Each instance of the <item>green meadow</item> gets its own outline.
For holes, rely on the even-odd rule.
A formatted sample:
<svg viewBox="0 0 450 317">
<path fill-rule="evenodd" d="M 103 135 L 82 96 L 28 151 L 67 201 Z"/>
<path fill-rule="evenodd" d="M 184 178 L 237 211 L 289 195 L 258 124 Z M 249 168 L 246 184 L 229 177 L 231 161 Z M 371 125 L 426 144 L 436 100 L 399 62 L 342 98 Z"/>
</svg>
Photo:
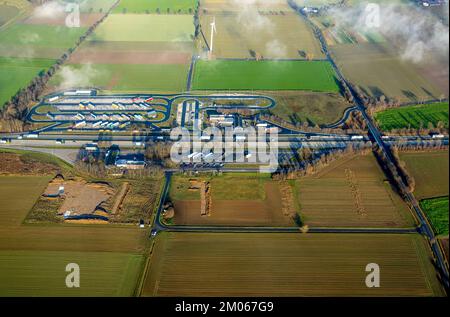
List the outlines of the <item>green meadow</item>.
<svg viewBox="0 0 450 317">
<path fill-rule="evenodd" d="M 437 235 L 449 235 L 449 196 L 444 197 L 434 198 L 422 200 L 420 204 L 422 208 L 431 222 L 434 229 Z"/>
<path fill-rule="evenodd" d="M 191 41 L 194 33 L 194 28 L 192 16 L 186 15 L 151 15 L 129 14 L 125 15 L 117 14 L 112 14 L 101 24 L 90 39 L 92 41 L 113 41 L 136 42 L 178 42 Z M 134 48 L 130 45 L 129 49 L 132 50 Z"/>
<path fill-rule="evenodd" d="M 139 65 L 115 64 L 96 64 L 92 66 L 92 73 L 90 76 L 90 83 L 95 86 L 108 90 L 119 91 L 165 91 L 178 92 L 185 89 L 188 70 L 188 65 L 171 64 L 167 65 L 151 64 Z M 61 73 L 56 74 L 49 83 L 54 86 L 58 86 L 62 81 Z M 75 69 L 81 69 L 83 65 L 77 64 L 66 66 Z"/>
<path fill-rule="evenodd" d="M 15 46 L 20 45 L 32 47 L 62 48 L 67 49 L 74 46 L 75 42 L 88 30 L 84 27 L 76 28 L 70 28 L 62 26 L 37 25 L 15 24 L 0 33 L 0 42 L 2 45 L 6 45 L 10 44 Z"/>
<path fill-rule="evenodd" d="M 422 127 L 426 129 L 431 122 L 435 128 L 440 123 L 447 128 L 449 127 L 449 122 L 448 118 L 449 114 L 449 102 L 444 102 L 440 103 L 421 105 L 407 106 L 385 110 L 375 114 L 375 118 L 380 128 L 385 131 L 389 131 L 395 129 L 410 128 L 417 129 Z"/>
<path fill-rule="evenodd" d="M 225 90 L 229 89 L 240 90 L 301 90 L 325 92 L 338 92 L 339 88 L 336 82 L 334 72 L 330 63 L 319 61 L 231 61 L 218 60 L 214 61 L 198 61 L 195 68 L 193 83 L 194 90 Z"/>
<path fill-rule="evenodd" d="M 113 11 L 115 13 L 157 13 L 158 11 L 162 14 L 171 13 L 181 13 L 188 14 L 193 13 L 194 10 L 198 1 L 199 0 L 122 0 L 119 4 Z"/>
<path fill-rule="evenodd" d="M 35 77 L 42 71 L 46 71 L 55 61 L 48 59 L 31 59 L 9 58 L 4 58 L 0 57 L 0 107 L 1 107 L 22 88 L 28 85 L 34 77 Z"/>
</svg>

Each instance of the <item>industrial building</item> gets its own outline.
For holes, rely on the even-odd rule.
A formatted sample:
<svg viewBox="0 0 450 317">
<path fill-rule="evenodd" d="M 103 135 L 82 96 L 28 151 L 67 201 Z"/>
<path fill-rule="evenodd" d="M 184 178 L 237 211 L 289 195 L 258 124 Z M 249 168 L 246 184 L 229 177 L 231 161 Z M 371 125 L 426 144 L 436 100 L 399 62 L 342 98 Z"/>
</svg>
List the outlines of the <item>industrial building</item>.
<svg viewBox="0 0 450 317">
<path fill-rule="evenodd" d="M 116 166 L 121 168 L 130 169 L 141 169 L 145 168 L 146 164 L 144 154 L 140 153 L 130 153 L 132 154 L 127 154 L 117 155 L 115 163 Z"/>
</svg>

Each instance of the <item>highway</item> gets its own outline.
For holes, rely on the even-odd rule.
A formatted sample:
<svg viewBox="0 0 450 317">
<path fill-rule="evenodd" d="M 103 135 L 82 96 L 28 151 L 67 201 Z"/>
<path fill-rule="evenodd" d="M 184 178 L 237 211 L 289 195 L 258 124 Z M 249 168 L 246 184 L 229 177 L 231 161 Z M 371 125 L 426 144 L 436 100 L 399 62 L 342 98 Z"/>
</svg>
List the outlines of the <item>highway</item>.
<svg viewBox="0 0 450 317">
<path fill-rule="evenodd" d="M 405 198 L 419 224 L 420 233 L 424 234 L 428 241 L 435 260 L 436 267 L 440 274 L 442 281 L 447 290 L 449 288 L 449 275 L 448 264 L 446 261 L 441 249 L 438 244 L 432 228 L 424 213 L 421 209 L 413 193 L 408 190 L 406 185 L 401 180 L 398 185 L 402 191 L 407 194 Z M 382 150 L 387 159 L 398 169 L 398 167 L 389 147 L 385 143 L 380 132 L 367 113 L 364 105 L 355 92 L 350 87 L 350 90 L 356 103 L 356 106 L 363 116 L 368 126 L 369 135 L 373 140 Z M 335 63 L 330 53 L 326 42 L 320 29 L 317 28 L 310 20 L 307 15 L 302 15 L 301 15 L 313 29 L 316 36 L 320 42 L 323 50 L 338 76 L 346 84 L 351 87 L 346 79 Z"/>
<path fill-rule="evenodd" d="M 168 135 L 154 124 L 166 121 L 170 116 L 174 102 L 178 102 L 221 99 L 239 100 L 250 99 L 263 99 L 268 102 L 266 106 L 246 105 L 233 105 L 211 106 L 196 109 L 196 117 L 199 111 L 225 109 L 241 109 L 262 110 L 269 109 L 275 106 L 275 100 L 269 97 L 260 95 L 241 95 L 237 94 L 223 95 L 195 95 L 185 94 L 163 95 L 130 95 L 91 96 L 87 98 L 100 102 L 108 99 L 121 100 L 130 100 L 137 97 L 142 98 L 153 98 L 165 101 L 165 103 L 155 103 L 154 106 L 164 107 L 166 110 L 156 110 L 165 116 L 161 119 L 145 122 L 154 131 L 141 135 L 131 135 L 119 132 L 99 134 L 97 130 L 74 133 L 68 133 L 67 129 L 60 126 L 74 120 L 53 121 L 46 119 L 36 119 L 34 115 L 39 115 L 38 109 L 50 104 L 44 100 L 29 112 L 28 121 L 36 123 L 49 123 L 48 127 L 41 128 L 33 132 L 40 134 L 35 138 L 26 138 L 28 134 L 17 133 L 0 135 L 0 139 L 6 139 L 11 142 L 0 147 L 27 149 L 55 154 L 68 161 L 72 161 L 73 149 L 65 152 L 59 151 L 66 147 L 81 147 L 84 143 L 105 141 L 117 144 L 122 147 L 135 147 L 137 142 L 148 142 L 160 137 L 165 141 L 169 139 Z M 367 113 L 363 103 L 359 99 L 356 93 L 350 88 L 355 101 L 355 105 L 347 109 L 340 120 L 328 126 L 330 128 L 338 127 L 346 120 L 352 111 L 360 111 L 368 127 L 368 135 L 362 135 L 355 139 L 350 135 L 331 133 L 294 131 L 282 127 L 282 133 L 278 136 L 281 149 L 286 148 L 292 149 L 292 145 L 319 148 L 344 148 L 348 143 L 367 142 L 376 143 L 380 148 L 388 160 L 398 168 L 390 147 L 398 142 L 412 144 L 433 140 L 432 136 L 393 136 L 388 139 L 384 138 Z M 427 238 L 439 272 L 445 287 L 449 289 L 449 276 L 448 265 L 436 239 L 432 228 L 413 193 L 409 192 L 406 185 L 401 181 L 398 185 L 401 190 L 406 193 L 405 198 L 418 222 L 418 228 L 310 228 L 308 232 L 313 233 L 390 233 L 407 234 L 419 232 Z M 153 230 L 219 232 L 300 232 L 298 227 L 279 228 L 273 227 L 241 227 L 219 226 L 167 226 L 159 222 L 164 202 L 168 193 L 171 175 L 174 171 L 167 171 L 164 188 L 154 223 Z M 324 52 L 339 78 L 346 84 L 351 87 L 330 54 L 327 44 L 320 30 L 309 20 L 307 16 L 303 16 L 313 29 L 321 44 Z M 249 172 L 255 169 L 238 168 L 220 169 L 224 172 Z M 80 101 L 85 101 L 87 96 L 69 96 L 78 102 L 68 103 L 64 105 L 78 105 Z M 58 149 L 47 149 L 55 145 L 55 141 L 62 139 L 67 142 Z M 448 136 L 442 140 L 443 144 L 448 144 Z M 72 114 L 77 113 L 68 111 L 59 113 Z M 207 172 L 208 168 L 200 170 Z M 93 111 L 87 109 L 85 113 Z M 43 148 L 36 148 L 37 144 Z"/>
</svg>

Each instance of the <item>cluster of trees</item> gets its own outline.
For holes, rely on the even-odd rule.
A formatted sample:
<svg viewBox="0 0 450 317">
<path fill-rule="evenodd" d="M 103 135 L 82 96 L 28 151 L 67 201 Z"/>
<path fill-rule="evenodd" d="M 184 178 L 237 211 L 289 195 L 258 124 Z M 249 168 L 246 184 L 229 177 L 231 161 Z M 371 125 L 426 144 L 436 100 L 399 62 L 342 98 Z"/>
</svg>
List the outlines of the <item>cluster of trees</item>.
<svg viewBox="0 0 450 317">
<path fill-rule="evenodd" d="M 360 111 L 352 111 L 343 126 L 343 129 L 355 131 L 365 131 L 367 128 L 367 123 Z"/>
<path fill-rule="evenodd" d="M 19 132 L 24 131 L 28 127 L 24 121 L 28 112 L 29 105 L 39 101 L 39 97 L 44 91 L 48 82 L 60 67 L 64 64 L 74 51 L 88 36 L 92 34 L 98 25 L 104 21 L 111 11 L 119 2 L 118 0 L 105 15 L 91 26 L 76 42 L 73 47 L 68 49 L 47 71 L 42 71 L 32 80 L 28 86 L 19 90 L 16 95 L 11 98 L 0 111 L 0 131 L 11 132 Z"/>
<path fill-rule="evenodd" d="M 420 143 L 414 144 L 403 143 L 399 143 L 392 147 L 391 148 L 393 157 L 396 161 L 398 168 L 398 172 L 390 171 L 390 175 L 393 176 L 397 183 L 398 182 L 403 181 L 409 191 L 412 192 L 414 191 L 416 184 L 414 177 L 410 174 L 408 170 L 405 162 L 400 159 L 399 152 L 402 151 L 408 151 L 412 150 L 421 151 L 427 151 L 444 149 L 448 149 L 448 146 L 444 144 L 439 140 L 433 140 L 429 141 L 424 141 Z M 385 155 L 381 156 L 385 159 Z M 386 164 L 384 160 L 382 161 Z M 390 168 L 392 166 L 387 166 Z"/>
<path fill-rule="evenodd" d="M 164 171 L 158 166 L 148 166 L 144 169 L 130 170 L 125 170 L 114 166 L 110 167 L 106 167 L 103 161 L 89 161 L 77 160 L 74 166 L 74 168 L 77 174 L 85 175 L 92 178 L 101 179 L 105 179 L 112 176 L 116 177 L 121 176 L 125 177 L 129 179 L 143 179 L 151 177 L 152 178 L 160 178 L 164 176 Z"/>
<path fill-rule="evenodd" d="M 264 60 L 264 56 L 259 52 L 256 51 L 252 49 L 250 49 L 249 52 L 250 56 L 257 61 L 259 61 Z"/>
<path fill-rule="evenodd" d="M 221 108 L 223 109 L 218 109 L 217 112 L 225 115 L 236 114 L 246 117 L 253 115 L 256 113 L 256 110 L 248 109 L 225 109 Z"/>
<path fill-rule="evenodd" d="M 367 112 L 371 115 L 375 114 L 377 112 L 406 105 L 413 105 L 423 103 L 426 101 L 403 104 L 402 103 L 399 98 L 396 97 L 390 98 L 384 95 L 383 94 L 377 97 L 369 97 L 365 94 L 359 89 L 360 93 L 365 95 Z M 427 103 L 449 101 L 443 94 L 439 96 L 439 99 L 427 101 Z"/>
<path fill-rule="evenodd" d="M 181 9 L 176 10 L 172 10 L 169 8 L 159 8 L 159 7 L 155 9 L 155 13 L 158 14 L 162 14 L 160 13 L 165 12 L 168 14 L 182 14 L 187 13 L 191 14 L 194 12 L 192 8 L 187 9 L 189 10 L 183 12 Z M 125 14 L 129 11 L 128 10 L 127 8 L 123 8 L 122 11 L 123 14 Z M 147 14 L 149 14 L 151 13 L 149 9 L 146 9 L 144 12 Z"/>
<path fill-rule="evenodd" d="M 359 154 L 365 154 L 371 152 L 371 143 L 361 142 L 358 144 L 349 144 L 345 149 L 326 151 L 316 151 L 306 148 L 300 148 L 297 153 L 298 164 L 291 164 L 288 166 L 281 165 L 277 172 L 272 174 L 272 178 L 276 180 L 282 180 L 297 179 L 306 176 L 315 174 L 333 162 L 341 158 Z"/>
<path fill-rule="evenodd" d="M 76 162 L 74 166 L 75 171 L 79 174 L 100 179 L 104 179 L 113 176 L 123 176 L 130 179 L 142 179 L 150 177 L 162 177 L 164 173 L 162 166 L 156 164 L 154 165 L 147 165 L 144 169 L 132 170 L 125 170 L 113 165 L 106 166 L 105 161 L 105 151 L 103 150 L 95 152 L 89 152 L 82 148 L 78 153 Z"/>
<path fill-rule="evenodd" d="M 437 150 L 448 149 L 448 145 L 444 144 L 441 140 L 436 139 L 436 140 L 419 140 L 415 143 L 414 144 L 406 142 L 407 141 L 398 141 L 392 148 L 396 151 L 420 151 Z"/>
<path fill-rule="evenodd" d="M 149 142 L 146 146 L 145 156 L 147 160 L 151 161 L 157 165 L 164 167 L 173 168 L 171 167 L 176 167 L 177 164 L 173 162 L 170 156 L 171 146 L 172 148 L 172 143 L 160 142 Z"/>
<path fill-rule="evenodd" d="M 358 86 L 350 84 L 350 88 L 354 94 L 364 106 L 367 110 L 367 112 L 372 118 L 375 113 L 389 109 L 408 105 L 410 104 L 402 104 L 401 100 L 397 97 L 390 98 L 382 94 L 377 97 L 371 97 Z M 445 122 L 440 122 L 435 126 L 430 122 L 427 127 L 421 127 L 420 130 L 425 133 L 436 132 L 441 132 L 445 127 Z M 417 129 L 402 129 L 393 133 L 405 133 L 405 134 L 417 132 Z M 445 95 L 440 95 L 438 100 L 433 100 L 427 101 L 428 103 L 435 102 L 443 102 L 449 99 L 445 99 Z M 409 105 L 414 105 L 418 103 L 416 102 L 412 103 Z M 433 129 L 437 129 L 440 131 L 433 131 Z"/>
<path fill-rule="evenodd" d="M 398 163 L 399 174 L 405 182 L 407 186 L 409 191 L 414 191 L 416 183 L 414 178 L 408 171 L 406 167 L 406 163 L 400 159 L 399 152 L 398 148 L 394 146 L 394 147 L 391 148 L 393 156 Z"/>
<path fill-rule="evenodd" d="M 193 17 L 194 27 L 195 28 L 194 33 L 194 37 L 197 39 L 200 33 L 200 28 L 201 28 L 199 16 L 199 9 L 200 1 L 197 2 L 197 7 L 195 8 Z"/>
<path fill-rule="evenodd" d="M 438 123 L 436 127 L 434 127 L 433 123 L 429 123 L 427 128 L 422 127 L 422 126 L 417 129 L 412 128 L 408 128 L 394 129 L 390 130 L 388 134 L 392 135 L 413 136 L 419 134 L 419 135 L 440 134 L 444 134 L 449 132 L 449 129 L 445 127 L 445 123 L 440 121 Z"/>
<path fill-rule="evenodd" d="M 393 150 L 394 163 L 388 158 L 383 150 L 377 145 L 379 144 L 374 144 L 373 149 L 374 154 L 385 173 L 393 182 L 394 187 L 399 194 L 404 196 L 415 189 L 415 182 L 414 178 L 409 175 L 405 167 L 404 162 L 402 165 L 399 158 L 397 153 L 395 155 Z"/>
</svg>

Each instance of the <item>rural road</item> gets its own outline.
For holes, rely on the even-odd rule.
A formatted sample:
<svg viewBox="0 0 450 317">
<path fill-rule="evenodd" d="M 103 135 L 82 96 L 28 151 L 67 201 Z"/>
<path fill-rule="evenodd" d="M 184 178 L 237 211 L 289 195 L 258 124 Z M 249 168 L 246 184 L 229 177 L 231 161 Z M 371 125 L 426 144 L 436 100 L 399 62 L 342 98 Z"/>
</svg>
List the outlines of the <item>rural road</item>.
<svg viewBox="0 0 450 317">
<path fill-rule="evenodd" d="M 410 204 L 412 212 L 418 221 L 420 232 L 425 235 L 429 243 L 429 245 L 434 256 L 437 269 L 441 276 L 444 286 L 449 290 L 449 272 L 447 263 L 441 249 L 438 244 L 433 230 L 424 213 L 421 209 L 413 193 L 408 190 L 406 185 L 400 180 L 398 185 L 406 194 L 406 201 Z M 350 91 L 356 103 L 356 106 L 363 116 L 368 126 L 369 132 L 369 136 L 376 142 L 387 158 L 397 169 L 396 161 L 393 157 L 390 147 L 386 145 L 382 138 L 381 133 L 375 125 L 370 117 L 367 113 L 363 102 L 359 99 L 357 94 L 350 88 Z M 312 23 L 308 16 L 300 13 L 300 17 L 304 18 L 314 31 L 314 33 L 320 42 L 323 50 L 334 69 L 337 75 L 348 87 L 351 87 L 333 59 L 331 55 L 327 44 L 320 29 Z"/>
</svg>

